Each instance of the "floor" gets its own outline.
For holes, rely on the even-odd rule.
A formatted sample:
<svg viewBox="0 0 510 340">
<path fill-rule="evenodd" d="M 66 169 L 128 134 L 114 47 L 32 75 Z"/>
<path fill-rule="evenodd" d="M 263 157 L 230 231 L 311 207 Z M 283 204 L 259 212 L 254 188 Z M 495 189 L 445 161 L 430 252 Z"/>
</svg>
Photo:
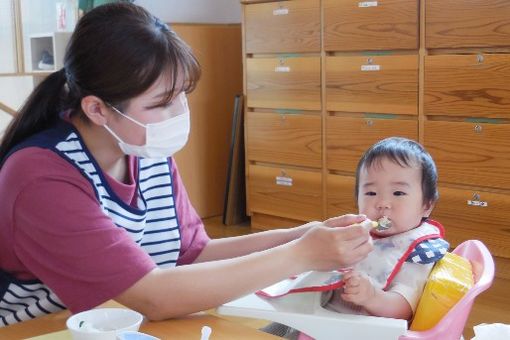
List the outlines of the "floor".
<svg viewBox="0 0 510 340">
<path fill-rule="evenodd" d="M 464 331 L 464 337 L 466 340 L 471 339 L 474 335 L 473 326 L 483 323 L 501 323 L 510 324 L 510 280 L 495 278 L 492 287 L 477 298 L 474 305 Z M 230 226 L 226 226 L 222 224 L 221 216 L 206 218 L 204 222 L 207 231 L 211 238 L 219 238 L 249 234 L 251 232 L 249 222 L 238 225 Z M 242 318 L 224 317 L 242 323 L 250 327 L 259 328 L 267 324 L 267 321 Z"/>
</svg>

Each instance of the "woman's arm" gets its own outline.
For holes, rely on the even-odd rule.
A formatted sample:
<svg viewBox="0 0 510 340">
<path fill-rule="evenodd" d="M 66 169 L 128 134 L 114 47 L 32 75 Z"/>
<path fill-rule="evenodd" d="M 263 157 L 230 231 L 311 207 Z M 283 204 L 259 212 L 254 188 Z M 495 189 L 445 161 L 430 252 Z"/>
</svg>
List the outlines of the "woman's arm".
<svg viewBox="0 0 510 340">
<path fill-rule="evenodd" d="M 331 270 L 351 265 L 363 259 L 372 248 L 368 232 L 360 226 L 354 226 L 343 228 L 332 228 L 320 225 L 312 227 L 303 235 L 297 239 L 272 248 L 229 259 L 200 263 L 168 269 L 155 269 L 117 297 L 117 301 L 144 314 L 151 319 L 157 320 L 179 316 L 211 308 L 262 288 L 285 278 L 310 270 Z M 335 221 L 335 226 L 349 225 L 360 221 L 360 217 L 346 216 Z M 264 236 L 261 244 L 267 242 Z"/>
<path fill-rule="evenodd" d="M 217 239 L 210 240 L 195 261 L 195 263 L 232 258 L 250 254 L 254 252 L 272 248 L 296 239 L 300 237 L 313 226 L 317 226 L 323 224 L 320 222 L 310 222 L 301 226 L 288 229 L 280 229 L 261 232 L 242 236 Z"/>
</svg>

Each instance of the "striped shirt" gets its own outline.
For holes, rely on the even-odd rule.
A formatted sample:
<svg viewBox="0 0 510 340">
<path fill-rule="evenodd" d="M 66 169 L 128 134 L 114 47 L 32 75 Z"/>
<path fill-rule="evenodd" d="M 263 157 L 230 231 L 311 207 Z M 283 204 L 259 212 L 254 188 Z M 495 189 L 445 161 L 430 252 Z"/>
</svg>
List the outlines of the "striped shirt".
<svg viewBox="0 0 510 340">
<path fill-rule="evenodd" d="M 68 123 L 62 123 L 59 130 L 50 130 L 30 140 L 21 151 L 14 153 L 0 170 L 0 184 L 6 204 L 0 208 L 0 219 L 6 218 L 6 225 L 0 225 L 0 268 L 2 272 L 0 283 L 0 315 L 7 320 L 0 320 L 0 324 L 8 324 L 68 307 L 74 312 L 91 308 L 118 295 L 154 268 L 155 264 L 162 268 L 193 262 L 208 241 L 202 224 L 189 202 L 176 168 L 171 160 L 130 159 L 131 184 L 118 183 L 102 172 L 74 129 Z M 23 177 L 18 174 L 25 165 Z"/>
</svg>

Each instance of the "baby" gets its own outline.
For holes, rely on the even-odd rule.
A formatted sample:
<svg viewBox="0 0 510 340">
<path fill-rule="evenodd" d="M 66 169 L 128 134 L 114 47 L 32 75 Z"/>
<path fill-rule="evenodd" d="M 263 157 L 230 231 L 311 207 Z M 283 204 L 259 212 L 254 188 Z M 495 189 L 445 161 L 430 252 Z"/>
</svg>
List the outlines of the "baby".
<svg viewBox="0 0 510 340">
<path fill-rule="evenodd" d="M 364 223 L 371 231 L 374 249 L 366 258 L 344 273 L 342 288 L 324 293 L 322 297 L 323 305 L 326 309 L 342 313 L 370 315 L 410 320 L 413 315 L 427 279 L 435 262 L 442 258 L 449 248 L 449 244 L 443 239 L 443 227 L 437 222 L 428 219 L 438 197 L 436 167 L 429 153 L 418 143 L 405 138 L 391 137 L 378 142 L 368 149 L 360 160 L 357 167 L 355 191 L 359 213 L 367 215 L 367 220 L 377 221 L 378 223 Z M 286 326 L 274 323 L 262 330 L 290 339 L 308 339 L 306 335 Z"/>
<path fill-rule="evenodd" d="M 375 249 L 362 261 L 344 275 L 344 287 L 327 295 L 326 309 L 344 313 L 357 313 L 403 319 L 411 319 L 432 267 L 448 250 L 449 244 L 442 239 L 444 232 L 440 224 L 428 218 L 438 198 L 437 185 L 437 169 L 431 157 L 420 144 L 408 139 L 393 137 L 380 141 L 367 150 L 358 163 L 355 190 L 359 212 L 366 215 L 369 219 L 380 222 L 385 228 L 378 227 L 371 230 Z"/>
</svg>

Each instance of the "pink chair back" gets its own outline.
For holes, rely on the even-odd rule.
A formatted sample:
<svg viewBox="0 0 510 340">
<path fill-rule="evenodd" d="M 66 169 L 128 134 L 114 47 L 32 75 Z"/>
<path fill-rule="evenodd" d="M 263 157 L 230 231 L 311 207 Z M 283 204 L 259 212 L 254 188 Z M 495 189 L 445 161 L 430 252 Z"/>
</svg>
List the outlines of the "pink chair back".
<svg viewBox="0 0 510 340">
<path fill-rule="evenodd" d="M 419 339 L 423 340 L 428 339 L 455 340 L 459 340 L 462 334 L 476 296 L 489 288 L 493 281 L 495 268 L 493 259 L 488 249 L 481 241 L 475 240 L 467 240 L 460 245 L 452 252 L 469 260 L 473 266 L 474 278 L 475 284 L 457 304 L 440 320 L 436 326 L 429 330 L 425 331 L 408 331 L 402 336 L 398 340 L 406 340 Z"/>
</svg>

